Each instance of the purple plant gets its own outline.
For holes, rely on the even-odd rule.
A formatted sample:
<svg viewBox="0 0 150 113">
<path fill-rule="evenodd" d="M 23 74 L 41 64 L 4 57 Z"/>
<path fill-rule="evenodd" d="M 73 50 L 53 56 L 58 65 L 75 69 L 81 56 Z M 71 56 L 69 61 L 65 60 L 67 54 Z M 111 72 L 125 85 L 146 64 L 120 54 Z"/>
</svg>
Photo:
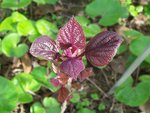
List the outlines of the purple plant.
<svg viewBox="0 0 150 113">
<path fill-rule="evenodd" d="M 85 55 L 88 61 L 94 66 L 104 66 L 108 64 L 112 59 L 116 53 L 117 49 L 121 43 L 122 41 L 121 37 L 116 33 L 111 31 L 105 31 L 101 33 L 98 34 L 93 38 L 86 44 L 86 41 L 82 28 L 78 22 L 72 17 L 60 30 L 57 36 L 56 43 L 51 39 L 47 36 L 43 36 L 34 41 L 31 46 L 30 51 L 30 52 L 33 56 L 42 58 L 47 60 L 51 60 L 54 64 L 53 67 L 58 76 L 57 78 L 51 80 L 52 83 L 57 87 L 60 83 L 63 87 L 60 89 L 64 88 L 64 84 L 61 84 L 63 78 L 59 75 L 64 75 L 67 79 L 70 78 L 73 80 L 77 80 L 78 78 L 82 81 L 83 80 L 87 77 L 91 75 L 92 71 L 91 68 L 85 68 L 82 58 Z M 62 54 L 58 54 L 60 50 L 62 50 Z"/>
</svg>

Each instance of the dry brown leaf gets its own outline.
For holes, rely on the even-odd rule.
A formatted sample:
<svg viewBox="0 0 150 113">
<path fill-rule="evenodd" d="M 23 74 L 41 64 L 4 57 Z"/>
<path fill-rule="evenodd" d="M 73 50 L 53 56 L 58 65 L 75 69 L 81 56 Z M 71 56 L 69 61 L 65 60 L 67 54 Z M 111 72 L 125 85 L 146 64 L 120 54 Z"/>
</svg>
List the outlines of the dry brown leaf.
<svg viewBox="0 0 150 113">
<path fill-rule="evenodd" d="M 31 72 L 32 66 L 31 60 L 28 54 L 25 54 L 21 59 L 24 72 L 26 73 L 30 73 Z"/>
<path fill-rule="evenodd" d="M 13 58 L 13 61 L 12 68 L 17 68 L 21 66 L 21 62 L 20 59 L 16 58 Z"/>
<path fill-rule="evenodd" d="M 140 113 L 150 113 L 150 101 L 149 101 L 142 106 L 140 106 L 140 108 L 142 112 Z"/>
</svg>

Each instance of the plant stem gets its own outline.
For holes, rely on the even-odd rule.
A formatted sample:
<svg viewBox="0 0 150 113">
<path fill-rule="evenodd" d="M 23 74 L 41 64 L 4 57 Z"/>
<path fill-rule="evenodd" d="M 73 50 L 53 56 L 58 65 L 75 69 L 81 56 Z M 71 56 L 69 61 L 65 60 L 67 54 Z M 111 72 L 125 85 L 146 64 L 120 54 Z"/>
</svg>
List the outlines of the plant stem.
<svg viewBox="0 0 150 113">
<path fill-rule="evenodd" d="M 65 100 L 62 105 L 61 108 L 61 112 L 59 113 L 64 113 L 67 107 L 67 101 Z"/>
<path fill-rule="evenodd" d="M 109 90 L 108 95 L 114 94 L 113 93 L 116 87 L 120 86 L 123 82 L 125 82 L 128 78 L 134 71 L 144 60 L 147 56 L 148 58 L 148 56 L 150 53 L 150 46 L 149 44 L 148 48 L 146 48 L 144 52 L 139 56 L 137 58 L 131 65 L 124 73 L 120 79 L 115 83 L 113 87 Z"/>
<path fill-rule="evenodd" d="M 85 80 L 87 80 L 91 83 L 103 94 L 104 94 L 105 97 L 109 97 L 108 96 L 99 86 L 98 87 L 96 83 L 95 85 L 95 82 L 88 78 Z"/>
</svg>

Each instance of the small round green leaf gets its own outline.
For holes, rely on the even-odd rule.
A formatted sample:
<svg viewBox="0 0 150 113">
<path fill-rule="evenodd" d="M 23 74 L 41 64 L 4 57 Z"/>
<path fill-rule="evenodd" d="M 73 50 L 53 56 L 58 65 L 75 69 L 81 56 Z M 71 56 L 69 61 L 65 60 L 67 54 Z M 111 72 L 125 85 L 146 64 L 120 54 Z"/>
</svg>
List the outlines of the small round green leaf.
<svg viewBox="0 0 150 113">
<path fill-rule="evenodd" d="M 13 20 L 13 22 L 19 22 L 28 20 L 24 15 L 18 12 L 13 12 L 11 16 Z"/>
<path fill-rule="evenodd" d="M 82 108 L 78 111 L 76 112 L 79 113 L 96 113 L 96 111 L 95 110 L 91 110 L 87 108 Z"/>
<path fill-rule="evenodd" d="M 70 101 L 73 103 L 77 103 L 80 102 L 80 97 L 79 93 L 74 93 L 73 96 Z"/>
<path fill-rule="evenodd" d="M 53 38 L 54 39 L 55 38 L 58 31 L 58 28 L 53 24 L 46 20 L 42 19 L 40 21 L 39 19 L 36 23 L 36 26 L 38 30 L 41 35 L 47 35 Z"/>
<path fill-rule="evenodd" d="M 43 104 L 45 108 L 47 113 L 60 113 L 61 109 L 60 105 L 56 99 L 52 97 L 45 97 L 43 101 Z"/>
<path fill-rule="evenodd" d="M 17 45 L 20 41 L 20 36 L 19 35 L 15 33 L 11 33 L 11 34 L 6 35 L 2 41 L 2 51 L 6 56 L 11 57 L 20 57 L 24 55 L 28 50 L 28 46 L 25 44 L 21 44 Z"/>
<path fill-rule="evenodd" d="M 92 99 L 95 100 L 99 100 L 100 99 L 98 94 L 96 93 L 92 93 L 91 96 Z"/>
<path fill-rule="evenodd" d="M 13 25 L 13 21 L 12 17 L 8 17 L 4 19 L 0 24 L 0 31 L 11 31 L 15 32 L 16 30 L 14 26 Z"/>
<path fill-rule="evenodd" d="M 30 108 L 30 113 L 46 113 L 46 112 L 43 106 L 38 102 L 34 103 Z"/>
<path fill-rule="evenodd" d="M 101 111 L 105 110 L 106 109 L 106 105 L 104 103 L 100 103 L 98 106 L 98 110 Z"/>
<path fill-rule="evenodd" d="M 35 27 L 34 26 L 33 22 L 30 20 L 24 20 L 26 21 L 22 21 L 18 23 L 17 28 L 18 33 L 23 36 L 29 36 L 27 35 L 31 36 L 30 35 L 38 34 L 38 33 Z"/>
</svg>

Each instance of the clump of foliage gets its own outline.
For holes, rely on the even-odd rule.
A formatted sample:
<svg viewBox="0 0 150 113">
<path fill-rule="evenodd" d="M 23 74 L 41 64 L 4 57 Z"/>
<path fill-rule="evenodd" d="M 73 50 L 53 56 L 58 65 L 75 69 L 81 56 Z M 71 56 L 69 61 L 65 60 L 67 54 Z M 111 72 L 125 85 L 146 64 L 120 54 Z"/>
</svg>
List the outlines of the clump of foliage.
<svg viewBox="0 0 150 113">
<path fill-rule="evenodd" d="M 92 69 L 90 68 L 85 68 L 82 58 L 85 55 L 89 62 L 94 66 L 104 66 L 108 64 L 112 59 L 116 53 L 116 51 L 122 41 L 120 36 L 117 33 L 109 31 L 105 31 L 101 33 L 99 33 L 90 40 L 86 46 L 86 41 L 82 28 L 78 22 L 73 17 L 59 30 L 55 43 L 50 37 L 47 36 L 43 36 L 35 40 L 32 44 L 30 50 L 30 52 L 33 56 L 46 59 L 52 61 L 53 71 L 58 74 L 55 78 L 51 79 L 51 81 L 54 85 L 55 86 L 59 86 L 60 88 L 58 92 L 58 100 L 62 102 L 69 99 L 70 97 L 71 89 L 65 87 L 67 83 L 68 84 L 70 85 L 72 81 L 73 79 L 73 81 L 78 79 L 82 81 L 92 74 Z"/>
</svg>

